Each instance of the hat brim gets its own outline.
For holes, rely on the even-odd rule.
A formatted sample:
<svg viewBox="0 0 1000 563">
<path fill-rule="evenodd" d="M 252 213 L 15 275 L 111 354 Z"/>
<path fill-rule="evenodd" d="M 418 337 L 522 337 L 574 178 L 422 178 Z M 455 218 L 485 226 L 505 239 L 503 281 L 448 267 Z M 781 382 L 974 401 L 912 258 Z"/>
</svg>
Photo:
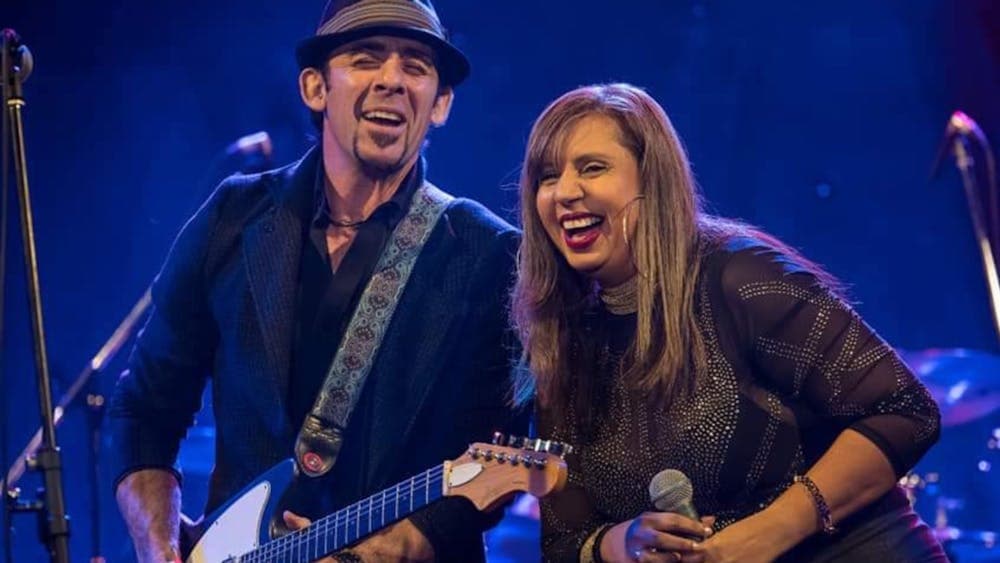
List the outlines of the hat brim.
<svg viewBox="0 0 1000 563">
<path fill-rule="evenodd" d="M 300 42 L 296 48 L 296 59 L 300 69 L 311 68 L 324 68 L 329 55 L 337 48 L 349 42 L 375 35 L 387 35 L 412 39 L 423 43 L 431 47 L 437 55 L 437 69 L 442 85 L 453 87 L 465 80 L 470 75 L 470 63 L 462 52 L 446 41 L 432 34 L 420 29 L 391 26 L 369 26 L 338 33 L 311 37 Z"/>
</svg>

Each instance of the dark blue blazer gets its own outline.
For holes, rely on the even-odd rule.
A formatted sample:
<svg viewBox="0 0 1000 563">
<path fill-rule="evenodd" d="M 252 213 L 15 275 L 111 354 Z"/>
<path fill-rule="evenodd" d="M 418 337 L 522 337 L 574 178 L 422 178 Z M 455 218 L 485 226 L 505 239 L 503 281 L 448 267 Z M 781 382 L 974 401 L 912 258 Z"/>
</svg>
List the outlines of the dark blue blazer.
<svg viewBox="0 0 1000 563">
<path fill-rule="evenodd" d="M 153 309 L 113 395 L 109 411 L 114 442 L 116 481 L 136 469 L 174 466 L 180 442 L 199 407 L 204 385 L 210 378 L 217 429 L 216 463 L 211 479 L 207 511 L 211 511 L 272 465 L 291 456 L 297 430 L 289 422 L 285 403 L 288 391 L 296 290 L 304 233 L 312 214 L 312 193 L 320 151 L 314 148 L 295 164 L 274 171 L 226 179 L 183 228 L 153 286 Z M 488 440 L 493 430 L 511 428 L 512 414 L 506 404 L 513 347 L 506 315 L 508 290 L 513 278 L 518 231 L 475 202 L 456 198 L 444 213 L 419 257 L 367 380 L 374 386 L 373 439 L 366 452 L 373 492 L 461 453 L 470 442 Z M 432 522 L 444 537 L 455 533 L 454 546 L 480 539 L 465 509 L 445 502 Z M 447 560 L 447 546 L 434 545 L 437 552 Z"/>
</svg>

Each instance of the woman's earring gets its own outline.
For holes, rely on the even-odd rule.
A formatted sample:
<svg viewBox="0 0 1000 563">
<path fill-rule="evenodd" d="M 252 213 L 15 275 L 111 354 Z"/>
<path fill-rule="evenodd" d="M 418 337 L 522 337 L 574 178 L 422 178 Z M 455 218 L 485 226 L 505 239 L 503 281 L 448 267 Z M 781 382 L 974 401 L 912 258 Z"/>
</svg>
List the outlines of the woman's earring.
<svg viewBox="0 0 1000 563">
<path fill-rule="evenodd" d="M 645 195 L 640 194 L 627 203 L 623 209 L 624 213 L 622 215 L 622 222 L 623 238 L 628 249 L 631 249 L 628 233 L 628 219 L 631 205 L 636 202 L 645 198 Z"/>
</svg>

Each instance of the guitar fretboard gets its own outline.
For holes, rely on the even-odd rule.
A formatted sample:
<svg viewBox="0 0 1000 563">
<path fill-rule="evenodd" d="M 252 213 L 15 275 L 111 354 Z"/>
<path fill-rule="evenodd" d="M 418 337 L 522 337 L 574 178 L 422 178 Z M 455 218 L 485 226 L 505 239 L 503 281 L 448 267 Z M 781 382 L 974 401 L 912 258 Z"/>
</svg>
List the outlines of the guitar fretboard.
<svg viewBox="0 0 1000 563">
<path fill-rule="evenodd" d="M 443 490 L 444 465 L 439 465 L 314 522 L 308 527 L 273 540 L 250 552 L 228 560 L 223 563 L 308 563 L 341 549 L 399 520 L 442 497 Z"/>
</svg>

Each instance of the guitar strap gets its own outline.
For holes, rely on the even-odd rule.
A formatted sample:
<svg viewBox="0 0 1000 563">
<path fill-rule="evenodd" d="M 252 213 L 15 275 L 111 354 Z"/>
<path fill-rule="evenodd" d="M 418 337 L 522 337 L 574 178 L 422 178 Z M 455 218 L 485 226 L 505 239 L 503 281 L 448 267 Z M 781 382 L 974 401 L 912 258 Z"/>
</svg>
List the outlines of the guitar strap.
<svg viewBox="0 0 1000 563">
<path fill-rule="evenodd" d="M 312 477 L 322 476 L 332 468 L 338 456 L 349 417 L 355 406 L 406 284 L 418 257 L 440 217 L 454 198 L 426 181 L 415 193 L 408 212 L 394 230 L 360 298 L 311 411 L 306 416 L 295 443 L 295 456 L 301 471 Z"/>
</svg>

